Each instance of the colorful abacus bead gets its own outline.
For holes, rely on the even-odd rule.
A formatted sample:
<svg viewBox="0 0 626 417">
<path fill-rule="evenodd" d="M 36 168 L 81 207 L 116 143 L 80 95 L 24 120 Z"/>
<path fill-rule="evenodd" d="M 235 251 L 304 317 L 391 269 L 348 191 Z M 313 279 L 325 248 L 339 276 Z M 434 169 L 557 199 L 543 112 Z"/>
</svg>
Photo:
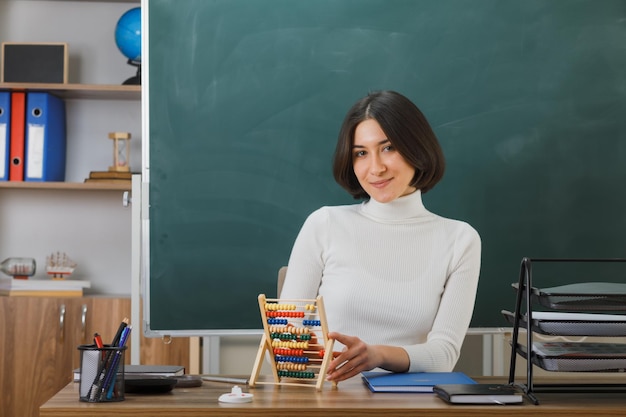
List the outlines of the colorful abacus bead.
<svg viewBox="0 0 626 417">
<path fill-rule="evenodd" d="M 288 333 L 271 333 L 270 336 L 273 339 L 290 340 L 294 340 L 298 337 L 296 335 Z"/>
<path fill-rule="evenodd" d="M 287 319 L 269 318 L 268 317 L 267 323 L 271 325 L 285 325 L 289 322 L 288 321 Z"/>
<path fill-rule="evenodd" d="M 309 328 L 303 327 L 299 327 L 291 326 L 289 331 L 293 333 L 300 334 L 306 334 L 310 333 L 310 332 Z"/>
<path fill-rule="evenodd" d="M 280 356 L 280 355 L 275 358 L 277 362 L 284 362 L 299 363 L 303 363 L 305 364 L 309 362 L 309 358 L 304 356 Z"/>
<path fill-rule="evenodd" d="M 274 348 L 273 351 L 274 355 L 293 356 L 303 356 L 304 352 L 303 349 L 299 349 L 279 348 Z"/>
<path fill-rule="evenodd" d="M 273 339 L 272 342 L 272 347 L 291 348 L 304 349 L 308 349 L 309 347 L 309 343 L 307 342 L 287 341 L 283 341 L 275 339 Z"/>
<path fill-rule="evenodd" d="M 277 368 L 281 370 L 288 370 L 305 371 L 308 367 L 304 364 L 298 364 L 292 363 L 282 362 L 278 364 L 277 363 Z"/>
<path fill-rule="evenodd" d="M 315 373 L 313 372 L 308 371 L 300 372 L 302 371 L 297 371 L 279 370 L 278 373 L 279 377 L 288 377 L 293 378 L 310 379 L 315 378 Z"/>
</svg>

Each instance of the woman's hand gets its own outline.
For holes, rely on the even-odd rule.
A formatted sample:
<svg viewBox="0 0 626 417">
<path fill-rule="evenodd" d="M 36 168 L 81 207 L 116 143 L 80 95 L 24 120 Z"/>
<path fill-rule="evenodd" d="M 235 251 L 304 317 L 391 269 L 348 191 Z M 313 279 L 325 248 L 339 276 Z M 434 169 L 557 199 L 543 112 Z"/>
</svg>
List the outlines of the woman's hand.
<svg viewBox="0 0 626 417">
<path fill-rule="evenodd" d="M 339 382 L 357 375 L 363 372 L 379 367 L 395 372 L 404 372 L 408 370 L 409 364 L 409 360 L 408 355 L 405 350 L 399 347 L 379 345 L 369 345 L 357 337 L 342 334 L 334 332 L 329 332 L 328 337 L 344 345 L 343 349 L 330 363 L 327 370 L 327 381 Z"/>
<path fill-rule="evenodd" d="M 376 366 L 370 366 L 374 352 L 370 352 L 370 348 L 367 344 L 357 337 L 349 336 L 334 332 L 329 332 L 328 337 L 344 345 L 343 351 L 338 354 L 330 363 L 327 370 L 327 380 L 337 382 L 347 379 L 359 374 L 360 372 L 374 368 Z"/>
</svg>

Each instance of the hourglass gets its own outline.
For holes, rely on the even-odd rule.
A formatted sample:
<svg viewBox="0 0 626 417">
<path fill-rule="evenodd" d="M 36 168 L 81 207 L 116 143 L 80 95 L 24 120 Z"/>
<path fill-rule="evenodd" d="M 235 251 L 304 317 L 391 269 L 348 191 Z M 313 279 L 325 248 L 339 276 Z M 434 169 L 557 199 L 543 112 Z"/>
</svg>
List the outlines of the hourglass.
<svg viewBox="0 0 626 417">
<path fill-rule="evenodd" d="M 107 136 L 114 141 L 113 158 L 113 166 L 109 166 L 109 171 L 120 172 L 129 172 L 130 170 L 129 164 L 130 154 L 130 147 L 129 142 L 131 138 L 131 134 L 128 132 L 112 132 Z"/>
</svg>

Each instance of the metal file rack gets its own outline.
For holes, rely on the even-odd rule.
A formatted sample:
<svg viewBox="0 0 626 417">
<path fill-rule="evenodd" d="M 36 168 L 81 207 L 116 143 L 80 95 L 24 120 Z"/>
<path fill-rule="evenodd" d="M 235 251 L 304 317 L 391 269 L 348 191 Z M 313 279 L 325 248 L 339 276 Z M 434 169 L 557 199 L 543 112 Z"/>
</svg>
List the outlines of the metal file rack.
<svg viewBox="0 0 626 417">
<path fill-rule="evenodd" d="M 624 372 L 626 368 L 626 345 L 578 342 L 536 343 L 532 340 L 535 334 L 541 334 L 557 336 L 588 336 L 611 337 L 626 336 L 626 283 L 614 282 L 590 282 L 543 289 L 533 286 L 532 273 L 533 263 L 593 263 L 626 262 L 626 259 L 540 259 L 522 258 L 518 283 L 513 285 L 517 293 L 514 313 L 503 309 L 502 314 L 513 326 L 509 382 L 522 388 L 530 400 L 539 405 L 535 392 L 626 392 L 626 383 L 612 383 L 534 384 L 533 379 L 533 367 L 537 366 L 548 371 L 581 372 Z M 515 383 L 515 370 L 517 354 L 526 360 L 526 383 Z M 526 345 L 520 343 L 520 329 L 526 329 Z M 544 311 L 534 311 L 533 306 L 537 308 Z"/>
</svg>

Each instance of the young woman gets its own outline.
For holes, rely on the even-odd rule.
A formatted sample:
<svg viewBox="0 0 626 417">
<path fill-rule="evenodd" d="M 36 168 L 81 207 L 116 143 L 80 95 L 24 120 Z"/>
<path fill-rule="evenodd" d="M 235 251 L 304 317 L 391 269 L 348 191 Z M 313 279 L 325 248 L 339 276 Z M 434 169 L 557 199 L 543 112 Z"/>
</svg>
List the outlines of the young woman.
<svg viewBox="0 0 626 417">
<path fill-rule="evenodd" d="M 373 92 L 361 99 L 348 111 L 340 131 L 333 162 L 334 179 L 355 198 L 365 200 L 359 204 L 319 208 L 306 219 L 292 249 L 286 278 L 280 297 L 286 299 L 312 298 L 323 295 L 331 338 L 341 350 L 329 365 L 327 380 L 340 381 L 378 367 L 394 372 L 451 371 L 456 363 L 472 315 L 480 268 L 481 244 L 479 234 L 467 223 L 442 217 L 427 211 L 422 202 L 422 194 L 433 188 L 443 175 L 445 163 L 440 145 L 426 118 L 409 99 L 394 91 Z"/>
</svg>

